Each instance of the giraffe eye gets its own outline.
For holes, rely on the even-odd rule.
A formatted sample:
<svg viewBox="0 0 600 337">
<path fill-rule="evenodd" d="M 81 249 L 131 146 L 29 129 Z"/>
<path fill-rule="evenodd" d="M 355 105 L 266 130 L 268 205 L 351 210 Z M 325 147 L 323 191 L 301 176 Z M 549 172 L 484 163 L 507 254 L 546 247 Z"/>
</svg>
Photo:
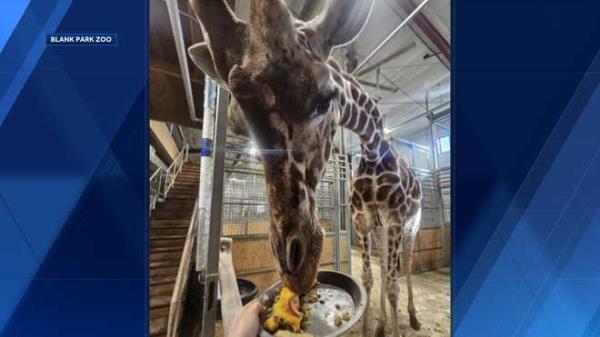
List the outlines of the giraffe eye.
<svg viewBox="0 0 600 337">
<path fill-rule="evenodd" d="M 310 116 L 312 118 L 325 114 L 329 109 L 331 104 L 331 98 L 326 98 L 328 99 L 323 99 L 318 102 L 314 108 Z"/>
</svg>

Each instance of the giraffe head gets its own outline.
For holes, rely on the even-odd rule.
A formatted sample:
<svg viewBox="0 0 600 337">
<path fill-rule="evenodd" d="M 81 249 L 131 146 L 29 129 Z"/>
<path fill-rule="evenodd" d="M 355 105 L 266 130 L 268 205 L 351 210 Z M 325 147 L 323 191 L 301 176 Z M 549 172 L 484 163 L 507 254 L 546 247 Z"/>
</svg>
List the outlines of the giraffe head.
<svg viewBox="0 0 600 337">
<path fill-rule="evenodd" d="M 202 26 L 206 42 L 189 48 L 190 55 L 198 67 L 216 78 L 231 91 L 236 113 L 240 115 L 258 147 L 265 171 L 271 217 L 270 238 L 279 273 L 285 285 L 298 293 L 304 293 L 314 286 L 324 238 L 316 212 L 316 189 L 325 169 L 330 152 L 338 115 L 336 102 L 339 94 L 327 61 L 332 48 L 351 42 L 365 24 L 372 6 L 372 0 L 333 0 L 327 2 L 324 12 L 314 20 L 305 22 L 293 17 L 283 0 L 251 0 L 250 18 L 247 23 L 237 19 L 224 0 L 191 0 Z"/>
</svg>

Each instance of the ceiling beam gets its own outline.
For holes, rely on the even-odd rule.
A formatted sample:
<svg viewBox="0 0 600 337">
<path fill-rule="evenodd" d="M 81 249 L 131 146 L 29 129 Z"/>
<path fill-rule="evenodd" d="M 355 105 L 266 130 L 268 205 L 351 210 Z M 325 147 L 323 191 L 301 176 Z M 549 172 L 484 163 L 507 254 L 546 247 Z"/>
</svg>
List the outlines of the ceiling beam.
<svg viewBox="0 0 600 337">
<path fill-rule="evenodd" d="M 415 15 L 413 20 L 408 24 L 417 36 L 433 53 L 447 69 L 450 69 L 451 54 L 449 42 L 445 39 L 439 31 L 431 22 L 423 12 L 420 12 Z M 405 13 L 412 13 L 417 7 L 412 0 L 397 0 L 396 2 Z"/>
<path fill-rule="evenodd" d="M 202 120 L 196 116 L 196 111 L 194 101 L 194 97 L 191 84 L 190 73 L 188 65 L 186 48 L 179 13 L 180 13 L 177 0 L 167 0 L 167 6 L 169 17 L 177 51 L 186 98 L 187 101 L 190 119 L 194 122 L 199 122 Z"/>
<path fill-rule="evenodd" d="M 420 10 L 430 1 L 428 0 L 422 0 L 421 4 L 414 9 L 391 33 L 389 33 L 387 37 L 383 39 L 373 51 L 359 63 L 359 65 L 353 70 L 352 75 L 353 75 L 359 72 L 376 54 L 380 52 L 387 43 L 407 24 L 408 24 L 415 15 L 419 14 Z"/>
</svg>

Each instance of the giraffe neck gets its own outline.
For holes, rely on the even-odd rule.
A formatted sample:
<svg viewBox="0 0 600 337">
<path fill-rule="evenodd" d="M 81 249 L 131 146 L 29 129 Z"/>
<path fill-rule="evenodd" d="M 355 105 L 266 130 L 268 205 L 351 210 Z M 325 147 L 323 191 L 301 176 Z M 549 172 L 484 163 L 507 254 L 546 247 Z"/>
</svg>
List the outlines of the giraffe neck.
<svg viewBox="0 0 600 337">
<path fill-rule="evenodd" d="M 363 156 L 370 160 L 374 160 L 384 155 L 389 148 L 389 144 L 384 135 L 382 118 L 376 103 L 358 83 L 349 75 L 341 72 L 338 68 L 334 66 L 334 80 L 338 84 L 339 94 L 338 101 L 340 114 L 339 119 L 339 125 L 354 132 L 359 138 L 361 143 L 361 151 Z"/>
</svg>

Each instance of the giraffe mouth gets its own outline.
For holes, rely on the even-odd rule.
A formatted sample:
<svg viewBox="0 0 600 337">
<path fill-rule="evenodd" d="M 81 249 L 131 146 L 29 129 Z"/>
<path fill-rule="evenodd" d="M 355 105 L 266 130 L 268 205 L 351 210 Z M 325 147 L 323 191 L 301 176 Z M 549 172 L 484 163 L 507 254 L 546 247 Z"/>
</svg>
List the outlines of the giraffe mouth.
<svg viewBox="0 0 600 337">
<path fill-rule="evenodd" d="M 296 274 L 284 274 L 282 278 L 283 284 L 297 294 L 304 294 L 308 292 L 316 286 L 317 282 L 316 273 L 313 275 L 308 275 L 302 274 L 298 275 Z"/>
<path fill-rule="evenodd" d="M 284 272 L 282 274 L 282 280 L 285 285 L 297 294 L 304 294 L 314 287 L 316 283 L 316 272 L 317 268 L 314 264 L 314 261 L 307 255 L 308 253 L 305 246 L 300 238 L 295 238 L 290 240 L 287 248 Z"/>
</svg>

